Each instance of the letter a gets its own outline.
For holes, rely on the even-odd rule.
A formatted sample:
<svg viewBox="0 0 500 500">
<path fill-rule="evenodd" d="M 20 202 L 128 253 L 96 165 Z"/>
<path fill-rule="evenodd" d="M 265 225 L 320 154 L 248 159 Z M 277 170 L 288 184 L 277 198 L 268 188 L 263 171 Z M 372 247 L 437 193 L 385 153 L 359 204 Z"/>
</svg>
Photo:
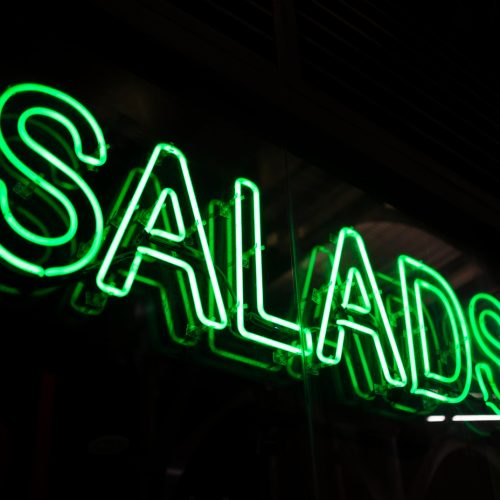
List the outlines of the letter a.
<svg viewBox="0 0 500 500">
<path fill-rule="evenodd" d="M 111 295 L 122 297 L 128 294 L 136 278 L 140 265 L 144 259 L 161 261 L 184 271 L 187 275 L 196 314 L 200 322 L 209 328 L 222 329 L 227 326 L 227 316 L 203 224 L 190 176 L 186 158 L 180 150 L 170 144 L 158 144 L 149 160 L 130 202 L 127 207 L 97 275 L 97 284 L 101 290 Z M 125 248 L 129 251 L 130 232 L 133 228 L 135 212 L 145 208 L 146 215 L 142 232 L 146 244 L 138 243 L 133 246 L 134 256 L 122 285 L 116 285 L 116 274 L 110 270 L 111 265 L 119 262 L 120 257 L 117 253 Z M 163 167 L 162 162 L 169 157 L 173 157 L 180 170 L 180 182 L 176 183 L 177 189 L 163 185 L 160 193 L 152 207 L 145 199 L 145 190 L 152 173 Z M 182 258 L 182 254 L 194 256 L 207 273 L 211 290 L 214 294 L 218 318 L 209 317 L 205 312 L 209 305 L 203 306 L 200 291 L 199 278 L 192 265 Z M 176 233 L 169 227 L 162 229 L 154 228 L 164 209 L 168 198 L 172 207 L 177 228 Z M 196 238 L 201 251 L 194 251 L 190 246 L 184 245 L 189 237 Z M 169 176 L 169 182 L 176 180 Z"/>
<path fill-rule="evenodd" d="M 345 337 L 347 329 L 357 336 L 371 339 L 374 345 L 378 364 L 384 378 L 388 384 L 397 387 L 406 386 L 407 378 L 402 361 L 366 250 L 362 237 L 353 228 L 343 228 L 339 234 L 331 273 L 327 289 L 316 352 L 321 362 L 328 365 L 336 365 L 341 361 Z M 335 346 L 334 354 L 325 354 L 325 348 Z M 333 331 L 337 340 L 328 339 Z M 353 290 L 359 290 L 358 294 L 353 294 Z M 333 314 L 333 322 L 329 320 Z M 356 301 L 354 295 L 359 296 Z"/>
</svg>

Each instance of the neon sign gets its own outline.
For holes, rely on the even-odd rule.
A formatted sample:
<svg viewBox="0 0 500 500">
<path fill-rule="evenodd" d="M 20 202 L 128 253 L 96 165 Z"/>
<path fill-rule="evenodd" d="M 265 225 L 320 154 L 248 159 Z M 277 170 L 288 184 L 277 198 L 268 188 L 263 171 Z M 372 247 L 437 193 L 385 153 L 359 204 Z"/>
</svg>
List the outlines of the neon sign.
<svg viewBox="0 0 500 500">
<path fill-rule="evenodd" d="M 315 374 L 328 367 L 345 366 L 354 394 L 365 401 L 380 396 L 394 408 L 413 413 L 428 413 L 440 403 L 457 404 L 469 397 L 473 385 L 479 389 L 486 408 L 500 416 L 500 300 L 484 292 L 473 296 L 465 312 L 446 278 L 425 263 L 403 254 L 397 260 L 398 278 L 385 277 L 373 269 L 362 235 L 352 228 L 342 228 L 330 246 L 317 246 L 312 250 L 294 313 L 288 319 L 267 311 L 263 268 L 264 254 L 259 187 L 249 179 L 237 178 L 229 200 L 211 200 L 204 219 L 185 155 L 172 144 L 156 144 L 145 168 L 132 168 L 106 219 L 94 192 L 85 178 L 85 170 L 96 170 L 107 162 L 107 146 L 97 121 L 82 104 L 61 91 L 37 83 L 12 86 L 0 96 L 0 228 L 0 261 L 11 271 L 48 280 L 93 269 L 93 285 L 102 300 L 97 304 L 82 300 L 90 283 L 77 281 L 70 304 L 84 314 L 99 314 L 109 296 L 119 300 L 140 286 L 147 286 L 160 296 L 167 333 L 174 342 L 187 347 L 197 345 L 204 337 L 211 352 L 229 360 L 272 372 L 285 368 L 292 377 L 300 378 L 302 369 Z M 328 262 L 328 271 L 317 281 L 319 260 Z"/>
</svg>

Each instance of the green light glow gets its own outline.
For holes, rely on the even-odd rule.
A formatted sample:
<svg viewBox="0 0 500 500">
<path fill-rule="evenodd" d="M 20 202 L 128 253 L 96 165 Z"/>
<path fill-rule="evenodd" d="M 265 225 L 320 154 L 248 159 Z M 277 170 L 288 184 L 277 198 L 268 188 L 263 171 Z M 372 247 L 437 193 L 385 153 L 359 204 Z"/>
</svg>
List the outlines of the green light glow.
<svg viewBox="0 0 500 500">
<path fill-rule="evenodd" d="M 302 348 L 294 343 L 302 330 L 297 322 L 289 321 L 266 312 L 264 306 L 264 299 L 262 261 L 262 252 L 263 248 L 261 233 L 260 196 L 258 187 L 251 181 L 240 177 L 235 183 L 235 219 L 236 265 L 237 327 L 240 334 L 246 338 L 262 344 L 294 354 L 302 354 Z M 245 319 L 246 315 L 245 311 L 246 306 L 244 262 L 243 237 L 244 222 L 242 206 L 244 197 L 243 193 L 244 189 L 251 195 L 246 199 L 252 204 L 253 220 L 253 229 L 250 246 L 249 259 L 253 260 L 255 286 L 254 290 L 256 302 L 257 314 L 266 321 L 277 327 L 279 332 L 293 335 L 289 341 L 276 340 L 255 332 L 248 330 Z M 305 336 L 311 335 L 307 330 Z"/>
<path fill-rule="evenodd" d="M 312 288 L 312 278 L 315 273 L 321 276 L 323 272 L 320 260 L 325 260 L 333 269 L 334 255 L 327 247 L 320 245 L 314 247 L 311 253 L 302 291 L 301 302 L 301 315 L 304 321 L 315 334 L 318 329 L 311 326 L 320 323 L 321 313 L 324 309 L 324 303 L 328 288 L 324 286 L 317 290 Z M 342 355 L 345 359 L 349 379 L 355 394 L 362 399 L 369 400 L 375 398 L 373 379 L 362 343 L 358 335 L 353 335 L 354 341 L 352 352 L 348 349 L 341 348 Z M 334 350 L 339 358 L 338 341 L 344 342 L 345 334 L 337 338 L 337 342 L 326 339 L 325 344 L 330 350 Z M 346 286 L 345 297 L 351 297 L 352 285 L 350 289 Z M 337 279 L 337 286 L 341 289 L 343 285 L 339 273 Z M 355 273 L 349 271 L 348 275 L 352 281 Z M 365 390 L 362 386 L 361 379 L 364 381 Z M 359 361 L 355 364 L 354 356 Z M 367 292 L 363 282 L 363 289 Z M 360 275 L 356 278 L 359 282 Z M 357 313 L 360 309 L 354 309 Z M 320 367 L 325 366 L 323 363 Z"/>
<path fill-rule="evenodd" d="M 5 293 L 12 295 L 18 295 L 21 293 L 19 289 L 0 283 L 0 292 Z"/>
<path fill-rule="evenodd" d="M 475 367 L 476 376 L 486 405 L 496 414 L 500 415 L 500 389 L 495 383 L 491 367 L 486 363 L 477 363 Z M 496 398 L 496 402 L 492 401 Z"/>
<path fill-rule="evenodd" d="M 313 366 L 312 357 L 313 359 L 314 348 L 312 334 L 310 330 L 304 328 L 306 346 L 305 344 L 305 354 L 301 354 L 290 356 L 287 361 L 286 370 L 291 377 L 297 380 L 303 380 L 304 376 L 304 371 L 308 371 L 312 374 L 317 374 Z M 303 369 L 302 364 L 306 362 L 306 370 Z"/>
<path fill-rule="evenodd" d="M 403 301 L 401 294 L 401 285 L 400 280 L 376 271 L 376 276 L 381 288 L 381 293 L 384 298 L 384 303 L 394 331 L 400 352 L 407 365 L 409 365 L 409 358 L 408 345 L 406 337 L 405 316 Z M 440 402 L 426 398 L 418 398 L 405 399 L 404 404 L 401 404 L 401 395 L 395 393 L 387 394 L 387 399 L 390 405 L 399 410 L 411 413 L 427 413 L 433 410 L 439 406 Z M 440 356 L 435 354 L 441 353 L 438 336 L 433 319 L 425 302 L 421 301 L 422 309 L 426 324 L 428 328 L 427 333 L 431 333 L 433 353 L 432 360 L 438 363 L 438 372 L 441 373 L 442 364 Z M 417 325 L 418 323 L 418 313 L 415 306 L 417 301 L 414 289 L 410 288 L 408 290 L 411 297 L 410 304 L 410 314 Z"/>
<path fill-rule="evenodd" d="M 234 284 L 235 280 L 235 265 L 234 256 L 235 252 L 233 235 L 234 213 L 230 203 L 225 203 L 220 200 L 211 200 L 209 204 L 208 230 L 210 251 L 213 259 L 225 271 L 227 283 L 225 299 L 228 311 L 233 311 L 235 307 Z M 276 372 L 282 369 L 282 366 L 273 362 L 272 353 L 263 351 L 270 351 L 264 348 L 258 349 L 260 345 L 239 335 L 238 331 L 234 332 L 230 322 L 227 329 L 222 331 L 217 331 L 213 329 L 208 329 L 208 344 L 211 352 L 226 359 L 256 368 Z M 209 299 L 209 311 L 213 313 L 215 306 L 215 296 L 210 292 Z M 216 236 L 216 230 L 220 230 L 223 236 L 217 240 Z M 221 248 L 217 248 L 217 243 L 225 241 Z"/>
<path fill-rule="evenodd" d="M 49 230 L 43 223 L 40 218 L 30 212 L 22 207 L 17 208 L 18 213 L 23 215 L 26 219 L 30 221 L 36 226 L 37 226 L 44 235 L 49 235 Z M 39 264 L 46 262 L 50 254 L 50 249 L 45 246 L 43 255 L 34 263 Z"/>
<path fill-rule="evenodd" d="M 481 312 L 479 318 L 479 322 L 481 326 L 481 330 L 484 336 L 496 349 L 500 350 L 500 336 L 497 340 L 490 332 L 486 325 L 488 317 L 497 324 L 500 332 L 500 315 L 495 311 L 489 310 L 485 310 Z"/>
<path fill-rule="evenodd" d="M 364 282 L 358 269 L 351 267 L 349 270 L 346 282 L 346 286 L 342 303 L 342 307 L 347 310 L 353 311 L 362 314 L 366 314 L 370 313 L 371 309 L 370 303 Z M 349 302 L 351 295 L 352 286 L 354 281 L 356 282 L 360 291 L 363 302 L 362 306 L 355 304 Z"/>
<path fill-rule="evenodd" d="M 497 368 L 496 373 L 500 365 L 500 301 L 490 294 L 482 293 L 478 293 L 473 297 L 469 303 L 469 319 L 473 333 L 474 338 L 483 354 L 487 358 L 487 362 L 478 362 L 475 366 L 475 374 L 486 405 L 496 414 L 500 416 L 500 389 L 495 380 L 491 364 Z M 489 330 L 493 328 L 493 332 Z"/>
<path fill-rule="evenodd" d="M 166 329 L 170 337 L 175 343 L 189 347 L 190 347 L 198 343 L 198 339 L 194 337 L 182 336 L 177 333 L 174 319 L 168 298 L 167 290 L 163 284 L 156 280 L 144 276 L 136 275 L 136 281 L 157 289 L 160 296 L 163 314 L 165 321 Z M 194 323 L 192 323 L 193 327 Z"/>
<path fill-rule="evenodd" d="M 186 236 L 186 232 L 177 195 L 174 190 L 167 188 L 161 191 L 161 193 L 155 206 L 148 222 L 144 230 L 154 236 L 155 236 L 176 242 L 182 242 Z M 176 234 L 172 232 L 153 228 L 156 223 L 161 210 L 164 209 L 167 197 L 170 197 L 174 211 L 175 218 L 179 232 Z"/>
<path fill-rule="evenodd" d="M 345 349 L 341 346 L 340 351 L 345 362 L 351 385 L 357 397 L 366 400 L 373 400 L 375 396 L 374 388 L 375 386 L 370 368 L 360 339 L 358 335 L 353 335 L 355 350 L 354 348 L 352 354 L 349 349 Z M 338 343 L 327 340 L 324 342 L 330 349 L 334 349 L 340 361 Z M 361 371 L 365 387 L 365 390 L 360 382 L 359 373 Z M 354 354 L 357 354 L 359 363 L 355 363 Z M 343 343 L 345 336 L 345 332 L 341 337 Z M 361 370 L 359 370 L 359 364 L 361 365 Z M 341 329 L 345 331 L 342 327 L 338 328 Z M 339 338 L 337 342 L 341 342 Z"/>
<path fill-rule="evenodd" d="M 471 345 L 466 319 L 452 287 L 436 270 L 404 254 L 398 257 L 399 280 L 375 275 L 362 236 L 352 228 L 341 228 L 332 251 L 325 246 L 316 246 L 311 253 L 296 317 L 293 321 L 266 311 L 260 191 L 254 182 L 240 177 L 234 183 L 234 198 L 225 203 L 216 199 L 209 203 L 208 239 L 205 230 L 186 159 L 182 152 L 171 144 L 157 144 L 144 168 L 131 170 L 110 212 L 109 225 L 105 230 L 101 207 L 91 188 L 77 172 L 82 165 L 91 170 L 107 162 L 107 146 L 97 121 L 83 105 L 63 92 L 41 84 L 27 83 L 9 87 L 0 97 L 0 210 L 8 231 L 0 236 L 0 260 L 19 271 L 41 277 L 62 276 L 81 270 L 95 260 L 106 236 L 109 241 L 96 277 L 97 295 L 78 280 L 70 299 L 73 309 L 92 316 L 103 311 L 108 296 L 125 297 L 136 282 L 158 291 L 167 330 L 172 342 L 191 348 L 201 340 L 193 331 L 206 330 L 209 351 L 230 360 L 274 373 L 284 369 L 293 379 L 301 379 L 306 371 L 316 375 L 320 368 L 330 369 L 336 380 L 340 372 L 352 386 L 345 393 L 369 400 L 381 395 L 393 408 L 410 413 L 427 411 L 443 403 L 460 403 L 469 393 L 472 381 L 479 386 L 486 406 L 500 416 L 500 392 L 496 369 L 500 366 L 500 300 L 486 293 L 475 294 L 467 309 L 474 339 L 482 356 L 473 369 Z M 32 192 L 56 214 L 51 226 L 40 213 L 28 210 L 22 203 Z M 409 385 L 405 363 L 411 374 L 410 394 L 422 396 L 414 409 L 407 399 L 387 394 L 390 389 Z M 81 237 L 86 227 L 75 200 L 80 196 L 90 208 L 92 236 Z M 36 257 L 26 258 L 12 250 L 12 241 L 23 240 Z M 142 263 L 167 264 L 151 277 L 139 273 Z M 66 260 L 53 263 L 53 249 L 68 249 Z M 0 292 L 18 295 L 25 292 L 0 282 Z M 172 294 L 177 293 L 187 315 L 178 316 Z M 35 156 L 44 163 L 46 170 L 39 171 L 25 159 Z M 175 168 L 161 168 L 166 158 L 174 159 Z M 379 286 L 384 280 L 390 284 L 387 291 Z M 69 158 L 64 162 L 53 150 Z M 438 421 L 442 416 L 436 415 L 427 421 Z M 30 184 L 23 192 L 17 186 Z M 177 326 L 186 322 L 185 332 Z M 43 105 L 26 105 L 31 100 Z M 313 280 L 322 282 L 316 290 Z M 174 277 L 166 283 L 165 275 Z"/>
<path fill-rule="evenodd" d="M 310 327 L 317 324 L 323 304 L 322 300 L 327 291 L 324 286 L 319 291 L 312 287 L 313 275 L 316 270 L 322 275 L 322 270 L 320 267 L 320 260 L 325 258 L 333 268 L 334 255 L 326 246 L 318 245 L 313 248 L 309 258 L 309 262 L 302 290 L 301 299 L 301 316 L 304 324 Z M 342 286 L 339 276 L 337 282 L 338 286 Z"/>
<path fill-rule="evenodd" d="M 170 144 L 158 144 L 155 148 L 142 175 L 98 272 L 96 282 L 100 289 L 111 295 L 122 297 L 129 293 L 135 279 L 143 258 L 147 256 L 182 269 L 187 275 L 197 317 L 202 324 L 210 328 L 221 329 L 227 327 L 227 315 L 220 290 L 196 198 L 190 176 L 186 159 L 180 150 Z M 140 202 L 147 184 L 155 168 L 162 163 L 160 156 L 173 156 L 177 161 L 180 170 L 184 188 L 186 191 L 189 207 L 185 210 L 184 215 L 190 215 L 193 219 L 195 230 L 202 248 L 202 253 L 209 279 L 215 298 L 219 320 L 209 317 L 204 312 L 196 274 L 192 266 L 182 259 L 147 246 L 138 245 L 135 250 L 135 256 L 122 286 L 118 286 L 109 278 L 110 268 L 120 247 L 123 243 L 128 229 L 131 225 L 133 215 L 140 207 Z M 171 241 L 178 244 L 186 238 L 184 218 L 181 213 L 177 195 L 169 187 L 162 190 L 145 227 L 145 232 L 155 236 L 160 240 L 167 242 Z M 156 230 L 152 228 L 156 221 L 165 201 L 168 195 L 171 199 L 179 232 L 176 234 L 168 230 Z"/>
<path fill-rule="evenodd" d="M 102 132 L 95 119 L 85 107 L 65 93 L 43 85 L 28 83 L 10 87 L 0 97 L 0 121 L 9 100 L 17 96 L 31 94 L 35 97 L 48 96 L 54 99 L 56 104 L 64 104 L 81 117 L 90 130 L 96 141 L 98 150 L 95 156 L 84 153 L 80 133 L 74 124 L 60 112 L 44 107 L 31 107 L 20 114 L 17 125 L 19 136 L 27 148 L 46 160 L 49 165 L 70 179 L 84 194 L 91 206 L 95 227 L 93 238 L 86 253 L 77 260 L 69 264 L 44 268 L 40 265 L 26 260 L 13 253 L 0 243 L 0 258 L 22 271 L 40 276 L 58 276 L 72 273 L 88 265 L 96 256 L 102 241 L 103 229 L 103 219 L 100 205 L 91 188 L 73 169 L 32 138 L 27 129 L 28 123 L 35 117 L 44 117 L 59 123 L 70 133 L 76 155 L 81 162 L 92 167 L 103 165 L 107 159 L 106 146 Z M 56 199 L 62 206 L 68 221 L 68 227 L 65 233 L 58 236 L 51 236 L 35 233 L 23 226 L 16 218 L 10 207 L 7 185 L 0 178 L 0 210 L 6 222 L 14 232 L 32 244 L 50 247 L 58 247 L 71 241 L 75 237 L 78 227 L 78 214 L 73 204 L 67 196 L 22 161 L 11 148 L 3 132 L 0 122 L 0 151 L 17 170 L 39 189 L 46 192 L 48 196 Z"/>
<path fill-rule="evenodd" d="M 404 306 L 406 330 L 412 379 L 411 392 L 433 399 L 448 403 L 458 403 L 466 397 L 470 389 L 472 377 L 472 360 L 470 343 L 466 321 L 458 300 L 450 285 L 439 273 L 430 267 L 410 257 L 402 255 L 398 259 L 398 264 L 400 275 L 402 296 Z M 447 377 L 431 372 L 422 307 L 421 292 L 424 288 L 434 294 L 439 300 L 443 307 L 452 329 L 455 370 L 451 377 Z M 418 313 L 418 325 L 414 325 L 414 320 L 411 315 L 410 296 L 408 289 L 409 277 L 413 280 L 416 302 L 414 306 Z M 417 362 L 417 350 L 414 339 L 415 332 L 419 333 L 423 371 L 420 378 Z M 421 379 L 432 379 L 441 384 L 434 387 L 430 390 L 422 387 Z M 458 383 L 464 369 L 465 373 L 461 389 Z M 462 356 L 466 358 L 462 364 Z"/>
<path fill-rule="evenodd" d="M 341 359 L 345 328 L 351 328 L 355 334 L 362 334 L 370 337 L 374 343 L 380 366 L 386 381 L 396 387 L 403 387 L 407 382 L 407 377 L 391 326 L 381 298 L 377 284 L 362 237 L 353 228 L 343 228 L 339 233 L 338 240 L 336 245 L 333 265 L 328 285 L 316 351 L 318 357 L 324 364 L 333 365 L 339 363 Z M 380 319 L 381 323 L 379 331 L 359 323 L 359 319 L 367 318 L 367 304 L 350 311 L 359 313 L 355 320 L 340 319 L 334 318 L 334 329 L 338 333 L 337 348 L 333 357 L 323 353 L 328 334 L 333 330 L 328 320 L 338 305 L 348 303 L 350 297 L 346 298 L 347 292 L 351 295 L 351 286 L 344 291 L 344 296 L 340 299 L 334 298 L 334 294 L 339 288 L 337 281 L 339 276 L 342 259 L 346 254 L 345 248 L 346 242 L 351 242 L 355 248 L 352 254 L 357 256 L 360 260 L 360 267 L 355 271 L 350 272 L 351 266 L 347 271 L 347 276 L 356 277 L 359 285 L 363 280 L 359 270 L 362 270 L 370 285 L 370 290 L 376 311 Z M 392 374 L 387 358 L 389 352 L 394 361 L 396 369 L 396 376 Z M 365 284 L 359 286 L 363 299 L 368 299 Z M 381 334 L 385 336 L 386 342 L 384 346 L 381 341 Z M 363 286 L 366 291 L 363 297 Z"/>
<path fill-rule="evenodd" d="M 382 292 L 385 297 L 385 303 L 386 309 L 391 320 L 391 323 L 398 332 L 398 345 L 401 351 L 407 354 L 407 343 L 405 340 L 405 314 L 403 304 L 403 300 L 401 296 L 401 285 L 400 281 L 381 273 L 376 273 L 379 283 L 384 282 L 389 285 L 389 289 Z M 435 354 L 440 351 L 440 345 L 435 323 L 430 313 L 428 308 L 424 302 L 420 300 L 422 306 L 422 310 L 426 325 L 431 334 L 432 342 Z M 417 323 L 419 313 L 413 305 L 417 302 L 414 289 L 408 289 L 412 299 L 410 302 L 410 313 Z"/>
<path fill-rule="evenodd" d="M 73 309 L 78 312 L 90 316 L 99 316 L 104 310 L 108 296 L 99 291 L 99 300 L 96 300 L 97 297 L 95 293 L 88 290 L 83 282 L 78 282 L 73 290 L 70 299 L 70 304 Z"/>
<path fill-rule="evenodd" d="M 484 353 L 496 366 L 500 366 L 500 301 L 491 295 L 484 293 L 479 293 L 472 298 L 469 304 L 469 319 L 473 333 L 475 339 Z M 486 320 L 488 317 L 492 320 L 491 323 L 495 322 L 497 327 L 496 336 L 491 333 L 487 327 Z"/>
<path fill-rule="evenodd" d="M 414 284 L 416 303 L 416 309 L 418 317 L 418 324 L 420 335 L 421 344 L 423 356 L 424 376 L 428 378 L 432 378 L 446 384 L 450 384 L 457 381 L 461 372 L 461 358 L 459 334 L 455 318 L 449 302 L 441 290 L 427 282 L 417 279 Z M 426 326 L 424 319 L 424 312 L 421 289 L 427 290 L 439 298 L 446 311 L 446 316 L 450 321 L 453 339 L 455 364 L 455 368 L 454 372 L 451 376 L 447 376 L 437 373 L 432 372 L 430 366 L 430 359 L 428 345 L 427 341 Z"/>
</svg>

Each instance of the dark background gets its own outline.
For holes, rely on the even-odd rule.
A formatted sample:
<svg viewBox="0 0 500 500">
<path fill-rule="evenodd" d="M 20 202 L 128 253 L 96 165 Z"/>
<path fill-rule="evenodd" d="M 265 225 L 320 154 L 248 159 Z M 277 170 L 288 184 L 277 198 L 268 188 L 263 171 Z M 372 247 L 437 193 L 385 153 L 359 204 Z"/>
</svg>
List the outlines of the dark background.
<svg viewBox="0 0 500 500">
<path fill-rule="evenodd" d="M 172 95 L 200 112 L 200 119 L 211 115 L 273 145 L 366 192 L 375 202 L 388 203 L 446 241 L 475 257 L 498 284 L 499 196 L 499 85 L 497 70 L 499 8 L 494 2 L 470 3 L 279 1 L 145 1 L 69 3 L 65 5 L 11 3 L 1 14 L 1 86 L 23 81 L 37 81 L 58 87 L 95 105 L 95 114 L 104 127 L 115 161 L 137 162 L 163 136 L 160 112 L 123 104 L 128 114 L 108 111 L 109 88 L 130 74 L 145 84 L 138 90 L 157 89 L 152 103 Z M 149 303 L 146 296 L 107 308 L 100 320 L 84 319 L 64 308 L 64 287 L 43 298 L 26 295 L 2 301 L 0 433 L 0 498 L 426 498 L 459 497 L 499 498 L 498 430 L 481 437 L 458 426 L 430 428 L 324 402 L 319 384 L 308 397 L 301 383 L 279 386 L 270 380 L 254 379 L 201 364 L 180 352 L 166 359 L 150 348 L 147 340 Z M 180 120 L 177 136 L 181 146 L 202 135 L 190 119 L 181 120 L 174 108 L 169 112 Z M 103 174 L 102 195 L 113 185 L 113 174 Z M 134 109 L 144 114 L 133 122 Z"/>
</svg>

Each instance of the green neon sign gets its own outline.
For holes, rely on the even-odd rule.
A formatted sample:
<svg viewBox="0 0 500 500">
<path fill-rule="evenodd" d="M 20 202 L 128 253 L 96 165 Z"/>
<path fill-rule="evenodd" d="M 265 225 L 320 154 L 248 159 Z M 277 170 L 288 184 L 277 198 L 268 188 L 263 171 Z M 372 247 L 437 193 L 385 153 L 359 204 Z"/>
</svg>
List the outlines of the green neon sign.
<svg viewBox="0 0 500 500">
<path fill-rule="evenodd" d="M 186 159 L 180 150 L 171 145 L 165 144 L 159 144 L 155 148 L 146 168 L 126 209 L 125 213 L 97 274 L 97 285 L 106 293 L 119 297 L 123 297 L 129 293 L 144 258 L 153 258 L 183 270 L 187 275 L 194 303 L 196 314 L 200 322 L 206 326 L 217 329 L 224 329 L 227 324 L 227 317 L 215 270 L 208 246 L 208 242 L 190 176 Z M 160 251 L 152 246 L 138 245 L 135 250 L 135 255 L 122 285 L 117 285 L 109 276 L 111 266 L 131 224 L 134 213 L 141 208 L 141 199 L 153 172 L 156 168 L 161 167 L 161 158 L 170 155 L 177 159 L 189 204 L 183 216 L 176 192 L 168 187 L 163 188 L 158 198 L 154 204 L 152 212 L 145 226 L 144 231 L 158 240 L 168 242 L 181 243 L 186 237 L 184 217 L 190 217 L 195 227 L 203 252 L 203 256 L 217 305 L 218 319 L 206 316 L 202 303 L 197 277 L 194 268 L 183 259 L 176 257 L 173 252 Z M 175 233 L 165 228 L 159 230 L 155 226 L 168 195 L 171 199 L 179 232 Z"/>
<path fill-rule="evenodd" d="M 469 304 L 469 320 L 472 327 L 474 338 L 479 346 L 484 361 L 476 363 L 475 370 L 475 374 L 481 390 L 486 406 L 490 408 L 495 414 L 500 415 L 500 380 L 494 377 L 494 368 L 500 367 L 500 336 L 498 333 L 500 329 L 500 301 L 491 295 L 484 293 L 479 293 L 472 298 Z"/>
<path fill-rule="evenodd" d="M 344 228 L 340 232 L 337 242 L 332 271 L 328 282 L 326 298 L 324 306 L 316 352 L 318 358 L 325 364 L 334 365 L 340 362 L 347 331 L 370 338 L 374 344 L 384 377 L 388 384 L 398 387 L 406 386 L 407 377 L 403 364 L 387 314 L 381 298 L 375 276 L 372 269 L 364 243 L 360 234 L 350 228 Z M 340 278 L 341 283 L 346 283 L 340 302 L 344 314 L 334 319 L 338 335 L 334 354 L 329 355 L 325 354 L 326 341 L 328 337 L 330 318 L 335 308 L 335 291 L 339 288 L 338 281 L 346 252 L 346 248 L 349 244 L 353 247 L 351 252 L 359 257 L 358 268 L 349 266 L 344 278 Z M 351 291 L 355 276 L 360 287 L 363 304 L 351 304 Z M 365 320 L 373 308 L 379 320 L 379 328 L 375 328 Z M 396 368 L 395 373 L 391 371 L 387 355 L 393 356 Z M 373 301 L 373 307 L 368 299 L 367 289 L 364 280 L 369 283 Z M 387 337 L 383 343 L 382 335 Z"/>
<path fill-rule="evenodd" d="M 89 286 L 76 279 L 70 304 L 82 314 L 99 314 L 110 300 L 120 300 L 139 287 L 152 291 L 161 303 L 165 329 L 171 341 L 187 348 L 205 342 L 210 352 L 235 363 L 272 372 L 282 371 L 299 380 L 304 370 L 313 375 L 325 369 L 344 369 L 347 376 L 345 390 L 366 401 L 381 397 L 393 408 L 411 413 L 428 413 L 440 404 L 460 404 L 478 387 L 486 408 L 500 415 L 500 300 L 482 292 L 471 298 L 466 315 L 453 289 L 442 275 L 426 264 L 403 254 L 397 259 L 398 277 L 381 276 L 373 268 L 362 235 L 352 228 L 342 228 L 330 243 L 312 250 L 293 318 L 280 317 L 269 310 L 266 296 L 260 190 L 253 181 L 241 177 L 235 180 L 233 196 L 227 200 L 212 200 L 208 206 L 208 219 L 203 217 L 185 154 L 173 145 L 165 143 L 156 144 L 144 168 L 131 169 L 105 222 L 98 199 L 84 177 L 82 168 L 95 169 L 105 163 L 107 155 L 103 134 L 94 117 L 82 104 L 61 91 L 38 84 L 22 84 L 8 88 L 0 97 L 0 209 L 5 229 L 0 236 L 0 262 L 21 273 L 47 279 L 97 267 L 93 293 L 96 299 L 92 304 L 81 302 Z M 15 181 L 31 185 L 35 198 L 31 205 L 15 195 Z M 57 224 L 33 208 L 37 203 L 47 206 L 56 215 Z M 28 248 L 44 249 L 43 255 L 30 261 Z M 17 294 L 17 289 L 0 283 L 0 292 Z M 80 235 L 89 220 L 93 231 Z M 183 304 L 183 316 L 179 315 L 177 303 Z"/>
<path fill-rule="evenodd" d="M 49 236 L 32 231 L 19 221 L 17 216 L 11 209 L 10 196 L 6 183 L 0 177 L 0 210 L 3 218 L 13 232 L 30 244 L 45 247 L 59 247 L 69 243 L 75 238 L 78 230 L 78 213 L 68 196 L 25 163 L 11 146 L 13 141 L 6 137 L 3 128 L 4 116 L 17 98 L 21 100 L 28 94 L 45 102 L 48 96 L 53 107 L 39 106 L 30 106 L 19 114 L 17 121 L 17 132 L 24 149 L 33 152 L 70 181 L 82 192 L 90 206 L 95 228 L 89 248 L 83 255 L 71 262 L 53 266 L 42 266 L 18 255 L 0 242 L 0 258 L 14 267 L 28 273 L 40 276 L 58 276 L 72 273 L 88 265 L 96 256 L 102 242 L 104 224 L 100 205 L 91 188 L 76 171 L 32 136 L 29 131 L 29 125 L 35 117 L 41 117 L 57 123 L 69 134 L 78 161 L 90 168 L 98 167 L 106 163 L 107 151 L 102 131 L 91 113 L 77 101 L 65 93 L 43 85 L 29 83 L 10 87 L 0 97 L 0 152 L 13 167 L 44 196 L 48 196 L 61 206 L 67 217 L 67 228 L 64 233 L 56 236 Z M 80 126 L 93 136 L 94 144 L 88 146 L 96 152 L 92 154 L 85 153 L 79 128 L 55 107 L 77 115 L 81 122 Z"/>
<path fill-rule="evenodd" d="M 433 269 L 421 262 L 407 256 L 400 256 L 398 260 L 403 298 L 408 345 L 412 376 L 411 392 L 445 402 L 458 403 L 466 397 L 470 388 L 472 377 L 472 363 L 471 350 L 468 329 L 463 311 L 455 294 L 445 279 Z M 433 372 L 430 366 L 429 352 L 422 300 L 423 291 L 433 294 L 439 301 L 443 308 L 444 315 L 448 320 L 451 327 L 452 336 L 454 372 L 449 376 Z M 449 387 L 460 379 L 464 371 L 463 386 L 457 394 L 449 394 L 446 389 L 439 391 L 434 384 L 433 390 L 422 387 L 421 378 L 432 379 Z M 414 287 L 415 306 L 418 318 L 418 325 L 415 325 L 410 312 L 410 297 L 408 291 L 410 277 L 413 281 Z M 422 358 L 422 376 L 419 372 L 418 358 Z M 417 329 L 420 342 L 415 341 L 415 331 Z"/>
<path fill-rule="evenodd" d="M 292 322 L 266 312 L 264 305 L 264 288 L 263 284 L 262 255 L 263 249 L 261 231 L 260 196 L 258 187 L 252 182 L 246 179 L 240 178 L 235 181 L 235 231 L 236 253 L 235 257 L 236 265 L 236 287 L 237 295 L 236 310 L 238 331 L 244 337 L 259 343 L 294 354 L 300 354 L 302 350 L 301 345 L 293 345 L 292 340 L 296 343 L 301 330 L 299 322 Z M 251 287 L 255 298 L 256 314 L 271 326 L 276 328 L 281 334 L 288 333 L 291 340 L 276 340 L 260 333 L 250 331 L 246 324 L 246 315 L 247 299 L 245 293 L 244 251 L 243 235 L 245 226 L 251 228 L 251 235 L 247 244 L 249 251 L 246 258 L 252 263 L 254 273 L 253 280 L 256 285 Z M 247 194 L 246 198 L 251 200 L 252 222 L 245 224 L 242 208 L 245 190 Z M 304 330 L 304 335 L 311 336 L 308 331 Z"/>
</svg>

